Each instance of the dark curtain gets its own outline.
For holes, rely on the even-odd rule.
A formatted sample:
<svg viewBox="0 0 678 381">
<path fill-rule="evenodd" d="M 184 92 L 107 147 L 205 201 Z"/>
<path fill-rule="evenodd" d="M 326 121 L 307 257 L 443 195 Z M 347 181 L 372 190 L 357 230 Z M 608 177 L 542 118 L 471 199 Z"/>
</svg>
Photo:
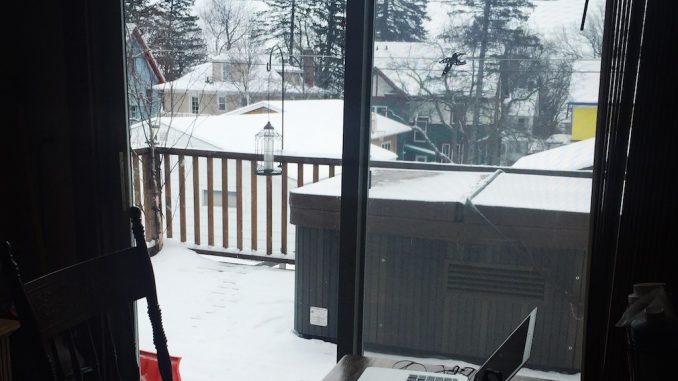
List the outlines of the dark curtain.
<svg viewBox="0 0 678 381">
<path fill-rule="evenodd" d="M 3 59 L 11 64 L 12 69 L 5 72 L 6 80 L 11 81 L 11 120 L 3 128 L 2 147 L 3 178 L 0 183 L 3 206 L 1 210 L 0 239 L 11 241 L 26 282 L 46 273 L 95 256 L 129 246 L 131 238 L 127 209 L 130 204 L 125 74 L 123 13 L 121 0 L 84 0 L 58 1 L 38 0 L 14 4 L 17 9 L 9 28 L 12 37 Z M 117 355 L 136 363 L 134 323 L 131 307 L 111 317 L 113 336 L 94 328 L 101 341 L 112 339 L 119 342 L 121 350 Z M 12 336 L 12 354 L 17 374 L 15 379 L 36 379 L 35 349 L 23 342 L 21 330 Z M 134 379 L 134 367 L 123 371 L 126 379 Z"/>
<path fill-rule="evenodd" d="M 584 380 L 629 380 L 626 362 L 626 339 L 624 330 L 614 327 L 627 305 L 627 295 L 632 292 L 632 284 L 643 282 L 665 282 L 676 303 L 678 262 L 678 244 L 675 239 L 678 189 L 674 174 L 678 135 L 675 61 L 678 48 L 675 38 L 678 34 L 675 2 L 654 0 L 610 0 L 607 4 L 600 89 L 592 209 L 592 226 L 588 307 L 585 327 Z"/>
</svg>

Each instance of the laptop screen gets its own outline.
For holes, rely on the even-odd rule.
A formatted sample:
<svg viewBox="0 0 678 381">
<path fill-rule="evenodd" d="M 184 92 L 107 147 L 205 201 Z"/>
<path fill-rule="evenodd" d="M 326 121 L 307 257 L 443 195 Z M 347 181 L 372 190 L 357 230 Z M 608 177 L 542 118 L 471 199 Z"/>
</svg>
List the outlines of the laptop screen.
<svg viewBox="0 0 678 381">
<path fill-rule="evenodd" d="M 529 358 L 531 349 L 537 309 L 536 307 L 493 354 L 489 358 L 476 373 L 473 378 L 474 381 L 505 381 L 513 377 Z"/>
</svg>

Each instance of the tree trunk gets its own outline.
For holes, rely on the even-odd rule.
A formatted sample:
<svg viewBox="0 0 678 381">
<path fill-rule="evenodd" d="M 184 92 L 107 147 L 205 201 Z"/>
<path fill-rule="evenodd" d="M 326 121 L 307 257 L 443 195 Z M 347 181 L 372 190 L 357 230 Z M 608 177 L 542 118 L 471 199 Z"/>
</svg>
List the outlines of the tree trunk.
<svg viewBox="0 0 678 381">
<path fill-rule="evenodd" d="M 162 219 L 160 197 L 161 199 L 160 178 L 160 155 L 151 147 L 150 152 L 146 153 L 142 156 L 144 191 L 143 200 L 143 208 L 145 219 L 145 237 L 147 242 L 153 242 L 156 244 L 149 248 L 149 252 L 152 256 L 162 248 L 163 239 L 162 230 Z"/>
</svg>

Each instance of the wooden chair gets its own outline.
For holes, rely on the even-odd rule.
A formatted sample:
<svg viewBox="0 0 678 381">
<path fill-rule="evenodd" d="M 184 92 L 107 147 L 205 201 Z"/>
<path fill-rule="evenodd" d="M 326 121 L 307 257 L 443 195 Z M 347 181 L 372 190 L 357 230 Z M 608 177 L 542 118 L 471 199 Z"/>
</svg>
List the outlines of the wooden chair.
<svg viewBox="0 0 678 381">
<path fill-rule="evenodd" d="M 111 366 L 103 366 L 112 362 L 119 367 L 115 337 L 109 333 L 105 347 L 97 340 L 106 334 L 92 334 L 111 329 L 111 314 L 116 308 L 120 309 L 141 298 L 146 298 L 153 331 L 153 338 L 157 353 L 159 368 L 163 381 L 172 381 L 171 364 L 158 303 L 153 270 L 144 237 L 144 230 L 140 219 L 142 211 L 134 207 L 129 210 L 136 246 L 94 258 L 57 271 L 26 283 L 22 282 L 19 270 L 13 258 L 10 243 L 5 243 L 0 259 L 14 302 L 16 310 L 23 327 L 34 330 L 36 344 L 41 346 L 43 359 L 48 360 L 49 370 L 54 380 L 107 380 L 124 378 L 120 373 L 111 371 Z"/>
</svg>

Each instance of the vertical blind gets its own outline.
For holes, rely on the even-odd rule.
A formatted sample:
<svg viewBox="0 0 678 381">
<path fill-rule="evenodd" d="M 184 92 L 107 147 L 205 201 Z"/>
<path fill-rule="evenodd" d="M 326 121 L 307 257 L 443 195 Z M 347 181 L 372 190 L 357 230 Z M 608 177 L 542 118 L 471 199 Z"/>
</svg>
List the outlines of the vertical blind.
<svg viewBox="0 0 678 381">
<path fill-rule="evenodd" d="M 613 326 L 626 307 L 626 295 L 630 293 L 633 283 L 655 281 L 666 282 L 671 290 L 676 291 L 676 285 L 670 274 L 677 269 L 676 260 L 678 246 L 672 236 L 672 222 L 676 217 L 676 197 L 678 190 L 670 179 L 674 170 L 677 122 L 675 118 L 676 96 L 676 76 L 671 59 L 676 56 L 676 43 L 669 40 L 678 33 L 675 21 L 670 20 L 676 13 L 674 2 L 651 0 L 608 0 L 606 8 L 600 88 L 592 205 L 587 317 L 585 327 L 586 338 L 583 367 L 583 380 L 627 379 L 625 332 Z"/>
</svg>

